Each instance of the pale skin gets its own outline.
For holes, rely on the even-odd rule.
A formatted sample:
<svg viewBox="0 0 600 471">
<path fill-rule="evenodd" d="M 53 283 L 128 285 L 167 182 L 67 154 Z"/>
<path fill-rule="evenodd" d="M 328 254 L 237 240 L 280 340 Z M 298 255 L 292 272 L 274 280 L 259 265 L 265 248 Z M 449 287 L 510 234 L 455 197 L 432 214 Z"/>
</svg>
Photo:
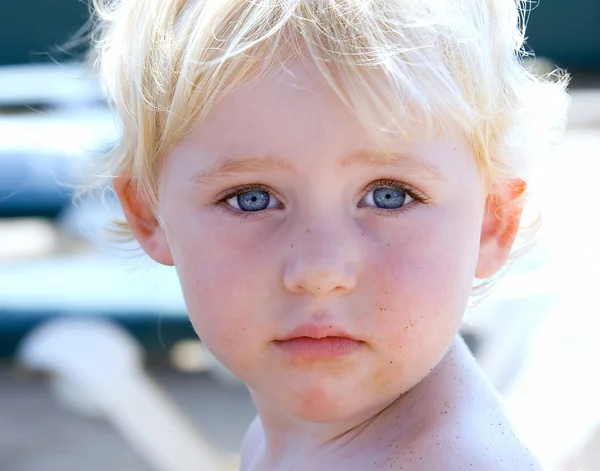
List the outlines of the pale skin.
<svg viewBox="0 0 600 471">
<path fill-rule="evenodd" d="M 512 431 L 502 405 L 457 334 L 475 277 L 486 278 L 497 272 L 507 261 L 522 209 L 501 204 L 519 195 L 505 194 L 488 195 L 467 140 L 451 125 L 431 136 L 420 136 L 417 128 L 410 143 L 398 136 L 393 163 L 381 159 L 381 150 L 361 124 L 310 67 L 295 63 L 266 78 L 248 81 L 225 98 L 168 153 L 160 179 L 158 215 L 132 190 L 127 174 L 113 181 L 130 227 L 146 252 L 156 261 L 176 267 L 192 322 L 203 343 L 234 373 L 248 385 L 259 415 L 247 433 L 242 452 L 242 470 L 416 469 L 538 470 L 537 464 Z M 347 333 L 358 346 L 349 353 L 334 357 L 297 355 L 282 349 L 280 340 L 304 323 Z"/>
</svg>

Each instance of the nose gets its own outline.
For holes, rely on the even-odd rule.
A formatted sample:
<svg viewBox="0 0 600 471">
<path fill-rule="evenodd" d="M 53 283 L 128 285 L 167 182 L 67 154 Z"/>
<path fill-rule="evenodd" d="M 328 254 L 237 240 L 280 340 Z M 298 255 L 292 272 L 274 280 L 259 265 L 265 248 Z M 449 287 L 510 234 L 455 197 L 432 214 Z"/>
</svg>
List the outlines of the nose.
<svg viewBox="0 0 600 471">
<path fill-rule="evenodd" d="M 341 294 L 347 293 L 355 289 L 357 283 L 358 255 L 359 249 L 351 236 L 347 235 L 339 235 L 339 229 L 335 231 L 327 228 L 316 230 L 306 229 L 301 239 L 296 238 L 290 249 L 290 254 L 285 263 L 283 281 L 285 288 L 289 291 L 295 293 L 309 293 L 320 298 L 334 293 Z"/>
</svg>

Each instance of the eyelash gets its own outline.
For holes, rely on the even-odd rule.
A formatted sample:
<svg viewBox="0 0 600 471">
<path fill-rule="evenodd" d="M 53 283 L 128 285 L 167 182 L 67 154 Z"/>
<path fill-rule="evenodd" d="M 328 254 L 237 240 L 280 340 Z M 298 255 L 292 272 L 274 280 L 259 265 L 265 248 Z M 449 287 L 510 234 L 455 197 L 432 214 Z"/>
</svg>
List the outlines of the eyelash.
<svg viewBox="0 0 600 471">
<path fill-rule="evenodd" d="M 410 196 L 414 201 L 398 209 L 389 209 L 373 207 L 373 209 L 378 215 L 387 216 L 398 216 L 399 214 L 407 212 L 414 208 L 415 204 L 427 204 L 429 198 L 413 187 L 405 183 L 392 179 L 380 179 L 372 182 L 366 186 L 362 193 L 361 200 L 372 190 L 378 188 L 392 188 L 403 192 Z M 359 207 L 368 207 L 365 205 L 359 205 Z"/>
<path fill-rule="evenodd" d="M 427 204 L 429 199 L 423 194 L 412 186 L 396 180 L 390 179 L 380 179 L 372 182 L 364 188 L 360 200 L 361 200 L 373 189 L 382 187 L 393 188 L 408 194 L 414 201 L 398 209 L 387 209 L 374 207 L 375 212 L 380 215 L 387 216 L 397 216 L 401 213 L 411 210 L 416 203 Z M 267 210 L 251 212 L 238 211 L 227 204 L 227 200 L 242 193 L 252 191 L 265 191 L 279 199 L 279 196 L 269 187 L 259 184 L 252 184 L 248 185 L 243 185 L 231 188 L 224 193 L 220 194 L 215 200 L 218 209 L 242 220 L 253 219 L 263 217 Z M 366 205 L 359 205 L 359 207 L 366 207 Z"/>
<path fill-rule="evenodd" d="M 271 189 L 266 186 L 259 184 L 251 184 L 247 185 L 243 185 L 231 188 L 218 196 L 215 200 L 215 204 L 217 204 L 218 209 L 225 213 L 233 216 L 242 220 L 252 219 L 256 219 L 264 216 L 267 210 L 248 212 L 239 211 L 231 207 L 227 204 L 227 200 L 242 193 L 252 191 L 265 191 L 279 199 L 279 196 Z"/>
</svg>

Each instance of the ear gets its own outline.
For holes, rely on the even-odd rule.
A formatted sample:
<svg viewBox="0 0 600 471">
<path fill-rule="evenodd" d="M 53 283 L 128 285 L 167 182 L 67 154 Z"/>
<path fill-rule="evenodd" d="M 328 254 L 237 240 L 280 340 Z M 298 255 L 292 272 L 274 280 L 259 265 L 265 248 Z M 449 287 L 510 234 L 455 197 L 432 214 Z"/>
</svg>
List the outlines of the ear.
<svg viewBox="0 0 600 471">
<path fill-rule="evenodd" d="M 475 276 L 480 279 L 490 277 L 499 271 L 508 259 L 518 230 L 523 209 L 523 205 L 520 199 L 526 188 L 526 184 L 523 180 L 517 179 L 508 184 L 502 194 L 489 194 L 486 200 L 485 211 L 482 223 L 480 246 Z"/>
<path fill-rule="evenodd" d="M 164 230 L 161 226 L 150 207 L 143 199 L 137 190 L 135 190 L 130 177 L 123 175 L 113 179 L 113 188 L 120 201 L 126 220 L 133 234 L 144 250 L 150 257 L 159 263 L 166 265 L 174 265 Z"/>
</svg>

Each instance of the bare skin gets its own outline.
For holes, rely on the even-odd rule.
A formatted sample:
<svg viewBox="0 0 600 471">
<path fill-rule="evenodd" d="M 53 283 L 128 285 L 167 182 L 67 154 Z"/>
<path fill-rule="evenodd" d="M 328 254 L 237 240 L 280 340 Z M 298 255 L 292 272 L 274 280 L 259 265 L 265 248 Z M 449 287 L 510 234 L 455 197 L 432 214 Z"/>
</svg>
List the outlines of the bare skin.
<svg viewBox="0 0 600 471">
<path fill-rule="evenodd" d="M 243 443 L 241 471 L 293 471 L 297 470 L 326 471 L 355 469 L 359 470 L 404 470 L 419 471 L 482 470 L 541 471 L 541 467 L 535 458 L 516 436 L 499 397 L 482 373 L 462 339 L 457 337 L 442 360 L 424 380 L 374 417 L 343 435 L 325 443 L 288 443 L 289 451 L 279 460 L 271 460 L 265 445 L 265 432 L 258 416 L 248 429 Z"/>
</svg>

